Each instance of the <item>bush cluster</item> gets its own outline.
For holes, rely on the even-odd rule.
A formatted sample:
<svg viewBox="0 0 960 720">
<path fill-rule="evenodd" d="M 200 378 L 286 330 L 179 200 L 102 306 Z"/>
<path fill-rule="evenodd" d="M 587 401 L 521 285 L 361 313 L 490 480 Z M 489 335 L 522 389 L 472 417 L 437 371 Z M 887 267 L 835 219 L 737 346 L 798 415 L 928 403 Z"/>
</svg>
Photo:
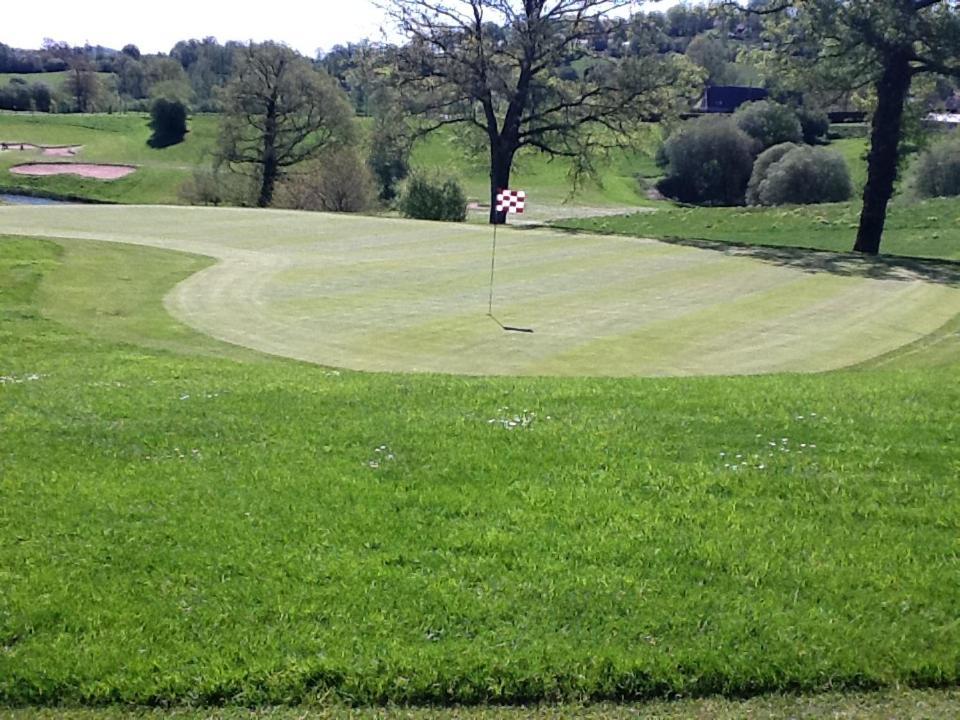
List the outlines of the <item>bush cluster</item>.
<svg viewBox="0 0 960 720">
<path fill-rule="evenodd" d="M 666 177 L 657 185 L 660 192 L 679 201 L 703 205 L 810 204 L 847 200 L 852 194 L 852 185 L 846 164 L 842 156 L 830 151 L 799 144 L 805 139 L 813 143 L 822 142 L 829 126 L 826 116 L 816 111 L 795 111 L 784 105 L 768 101 L 745 104 L 732 116 L 706 116 L 686 123 L 663 144 L 657 154 L 657 164 L 666 169 Z"/>
<path fill-rule="evenodd" d="M 754 162 L 752 173 L 747 186 L 745 201 L 749 205 L 757 205 L 761 204 L 759 197 L 760 184 L 766 179 L 769 168 L 781 160 L 786 154 L 800 146 L 795 143 L 788 142 L 772 146 L 760 154 Z"/>
<path fill-rule="evenodd" d="M 749 200 L 759 205 L 811 204 L 841 202 L 850 199 L 853 193 L 853 187 L 845 160 L 841 155 L 828 149 L 816 147 L 779 145 L 772 148 L 758 158 L 750 184 L 754 191 Z"/>
<path fill-rule="evenodd" d="M 914 176 L 916 190 L 919 195 L 926 198 L 960 196 L 960 135 L 933 145 L 920 156 L 915 167 Z"/>
<path fill-rule="evenodd" d="M 734 117 L 738 127 L 755 140 L 765 149 L 781 143 L 792 142 L 797 143 L 803 141 L 803 131 L 800 120 L 794 110 L 781 104 L 765 100 L 744 104 L 735 112 Z"/>
<path fill-rule="evenodd" d="M 741 204 L 753 167 L 755 142 L 728 117 L 722 116 L 707 116 L 688 122 L 664 144 L 663 155 L 669 172 L 658 188 L 663 194 L 683 202 L 700 204 L 731 205 Z"/>
<path fill-rule="evenodd" d="M 812 145 L 825 142 L 830 130 L 830 123 L 828 115 L 824 111 L 800 107 L 796 112 L 801 126 L 803 142 L 807 144 Z"/>
<path fill-rule="evenodd" d="M 414 173 L 408 179 L 399 204 L 400 213 L 409 218 L 460 222 L 466 219 L 466 194 L 457 181 L 451 178 L 445 179 L 430 177 L 422 173 Z"/>
</svg>

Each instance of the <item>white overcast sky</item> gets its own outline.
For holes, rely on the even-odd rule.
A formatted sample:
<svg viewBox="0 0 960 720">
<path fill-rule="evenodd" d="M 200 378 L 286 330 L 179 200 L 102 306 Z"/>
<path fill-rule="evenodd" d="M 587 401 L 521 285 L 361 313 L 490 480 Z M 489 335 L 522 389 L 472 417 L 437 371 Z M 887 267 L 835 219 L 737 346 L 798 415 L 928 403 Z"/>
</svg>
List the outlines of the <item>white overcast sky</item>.
<svg viewBox="0 0 960 720">
<path fill-rule="evenodd" d="M 223 42 L 228 40 L 253 41 L 273 40 L 285 43 L 312 57 L 319 48 L 328 50 L 335 45 L 368 38 L 382 39 L 381 27 L 386 25 L 382 12 L 367 0 L 234 0 L 230 2 L 202 0 L 163 0 L 151 3 L 139 3 L 128 0 L 40 0 L 36 6 L 27 7 L 22 1 L 5 10 L 0 28 L 0 42 L 18 48 L 38 48 L 45 37 L 79 46 L 86 43 L 118 49 L 130 42 L 145 52 L 168 52 L 178 40 L 212 36 Z M 663 9 L 678 2 L 674 0 L 638 1 L 637 7 L 644 10 Z"/>
</svg>

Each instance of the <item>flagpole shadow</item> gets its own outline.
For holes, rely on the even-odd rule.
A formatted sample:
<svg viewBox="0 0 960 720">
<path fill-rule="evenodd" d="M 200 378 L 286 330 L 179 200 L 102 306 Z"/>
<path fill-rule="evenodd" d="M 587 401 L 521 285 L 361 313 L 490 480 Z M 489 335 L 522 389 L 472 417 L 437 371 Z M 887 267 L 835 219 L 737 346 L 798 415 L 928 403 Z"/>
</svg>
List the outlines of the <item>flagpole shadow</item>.
<svg viewBox="0 0 960 720">
<path fill-rule="evenodd" d="M 524 328 L 506 325 L 505 325 L 495 316 L 491 313 L 487 314 L 503 331 L 533 334 L 535 329 L 529 328 Z"/>
</svg>

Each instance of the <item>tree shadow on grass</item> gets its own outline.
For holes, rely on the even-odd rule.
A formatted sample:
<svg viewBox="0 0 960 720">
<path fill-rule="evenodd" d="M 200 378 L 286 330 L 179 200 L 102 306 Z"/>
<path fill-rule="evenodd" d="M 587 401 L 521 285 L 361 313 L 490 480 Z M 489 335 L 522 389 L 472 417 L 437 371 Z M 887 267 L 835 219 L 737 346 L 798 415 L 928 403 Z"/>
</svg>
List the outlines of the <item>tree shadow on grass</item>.
<svg viewBox="0 0 960 720">
<path fill-rule="evenodd" d="M 960 288 L 960 262 L 948 260 L 885 255 L 871 257 L 856 253 L 844 253 L 803 248 L 721 243 L 696 239 L 678 238 L 665 238 L 662 242 L 698 248 L 731 256 L 747 257 L 758 261 L 789 268 L 812 274 L 827 273 L 835 275 L 880 280 L 911 282 L 917 280 Z"/>
<path fill-rule="evenodd" d="M 856 253 L 845 253 L 805 248 L 730 243 L 692 238 L 667 237 L 654 239 L 660 242 L 685 246 L 732 256 L 749 258 L 762 262 L 789 268 L 812 274 L 827 273 L 841 276 L 909 282 L 917 280 L 960 288 L 960 261 L 930 258 L 916 258 L 893 255 L 867 256 Z M 539 227 L 556 232 L 568 232 L 572 234 L 585 234 L 580 231 L 543 225 Z M 533 229 L 537 226 L 529 225 L 515 229 Z"/>
</svg>

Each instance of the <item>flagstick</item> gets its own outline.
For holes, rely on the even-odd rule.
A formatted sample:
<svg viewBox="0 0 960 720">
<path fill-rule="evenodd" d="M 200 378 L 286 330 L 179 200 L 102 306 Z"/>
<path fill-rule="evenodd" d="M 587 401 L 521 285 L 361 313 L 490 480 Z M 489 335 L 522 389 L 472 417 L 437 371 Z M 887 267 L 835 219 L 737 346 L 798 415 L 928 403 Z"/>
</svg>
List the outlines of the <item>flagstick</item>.
<svg viewBox="0 0 960 720">
<path fill-rule="evenodd" d="M 491 262 L 490 284 L 488 308 L 488 315 L 492 316 L 492 306 L 494 282 L 495 261 L 496 245 L 497 224 L 495 221 L 493 232 L 493 240 Z"/>
</svg>

